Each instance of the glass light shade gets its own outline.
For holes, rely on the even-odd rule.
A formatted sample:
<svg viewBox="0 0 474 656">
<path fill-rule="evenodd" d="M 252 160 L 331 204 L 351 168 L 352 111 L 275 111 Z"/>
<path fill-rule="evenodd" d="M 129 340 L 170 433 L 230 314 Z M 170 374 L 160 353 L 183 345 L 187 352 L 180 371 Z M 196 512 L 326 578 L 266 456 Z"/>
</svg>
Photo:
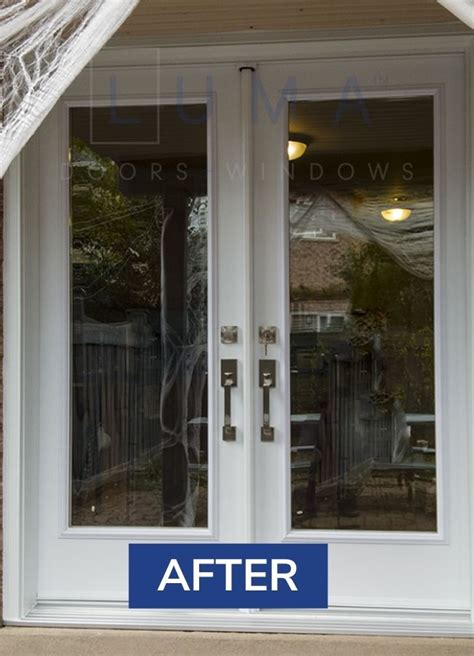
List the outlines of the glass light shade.
<svg viewBox="0 0 474 656">
<path fill-rule="evenodd" d="M 390 222 L 398 222 L 403 221 L 409 218 L 411 214 L 411 210 L 402 208 L 391 208 L 386 210 L 381 211 L 381 214 L 384 219 Z"/>
<path fill-rule="evenodd" d="M 288 159 L 291 161 L 297 159 L 302 156 L 306 152 L 307 144 L 298 141 L 288 140 Z"/>
</svg>

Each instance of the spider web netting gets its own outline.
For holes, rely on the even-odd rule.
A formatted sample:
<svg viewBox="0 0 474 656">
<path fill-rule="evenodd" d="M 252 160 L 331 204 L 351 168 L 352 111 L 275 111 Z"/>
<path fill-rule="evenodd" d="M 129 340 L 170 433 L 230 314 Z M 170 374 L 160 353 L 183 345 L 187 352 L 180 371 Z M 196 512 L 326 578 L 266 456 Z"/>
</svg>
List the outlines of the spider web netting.
<svg viewBox="0 0 474 656">
<path fill-rule="evenodd" d="M 0 178 L 4 175 L 9 165 L 36 130 L 55 103 L 74 79 L 119 27 L 139 2 L 134 0 L 0 0 Z"/>
<path fill-rule="evenodd" d="M 366 196 L 363 203 L 358 202 L 352 191 L 343 187 L 329 190 L 315 188 L 314 192 L 296 195 L 293 199 L 290 208 L 291 242 L 306 238 L 308 234 L 321 232 L 329 234 L 333 233 L 355 238 L 363 242 L 377 243 L 404 269 L 420 279 L 432 280 L 434 273 L 434 260 L 433 191 L 432 184 L 424 183 L 412 189 L 411 207 L 414 211 L 410 222 L 402 222 L 395 226 L 387 222 L 380 221 L 380 213 L 386 206 L 386 190 L 383 185 L 371 184 L 371 194 Z"/>
</svg>

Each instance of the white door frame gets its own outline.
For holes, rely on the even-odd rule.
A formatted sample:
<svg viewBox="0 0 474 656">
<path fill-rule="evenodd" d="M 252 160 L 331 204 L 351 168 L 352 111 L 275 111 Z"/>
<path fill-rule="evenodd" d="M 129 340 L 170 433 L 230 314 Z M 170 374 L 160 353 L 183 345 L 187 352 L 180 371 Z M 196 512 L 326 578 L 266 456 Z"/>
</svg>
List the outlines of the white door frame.
<svg viewBox="0 0 474 656">
<path fill-rule="evenodd" d="M 389 633 L 427 635 L 469 635 L 472 631 L 472 609 L 437 611 L 417 609 L 412 612 L 374 609 L 341 609 L 322 612 L 293 612 L 267 611 L 250 615 L 231 611 L 170 611 L 130 613 L 123 605 L 89 604 L 42 602 L 38 600 L 35 585 L 38 562 L 36 549 L 38 532 L 35 490 L 38 482 L 36 465 L 39 455 L 25 438 L 36 430 L 34 411 L 37 399 L 37 388 L 34 384 L 34 358 L 24 347 L 36 344 L 35 321 L 39 309 L 25 299 L 25 284 L 34 274 L 38 254 L 24 249 L 25 217 L 34 215 L 37 210 L 34 187 L 22 192 L 28 181 L 25 176 L 35 165 L 20 156 L 11 166 L 6 177 L 5 235 L 4 239 L 5 257 L 4 474 L 4 619 L 9 624 L 91 626 L 108 626 L 292 632 Z M 174 65 L 188 63 L 233 62 L 278 61 L 339 58 L 348 56 L 407 55 L 435 56 L 441 53 L 457 53 L 465 58 L 468 98 L 473 99 L 474 75 L 473 41 L 471 37 L 393 38 L 312 43 L 282 43 L 255 45 L 201 46 L 193 48 L 166 48 L 161 50 L 161 64 Z M 127 52 L 119 48 L 103 50 L 94 65 L 102 68 L 151 66 L 156 59 L 155 50 L 138 48 Z M 468 313 L 474 326 L 473 282 L 474 278 L 474 231 L 470 230 L 468 279 L 469 283 Z M 474 169 L 472 126 L 474 122 L 473 102 L 467 105 L 467 134 L 471 135 L 471 160 L 468 173 Z M 248 371 L 252 371 L 254 352 L 249 341 L 242 356 Z M 468 215 L 471 223 L 474 204 L 473 188 L 468 190 Z M 246 186 L 246 204 L 251 222 L 251 183 Z M 474 544 L 474 503 L 471 503 L 471 544 Z M 245 258 L 247 285 L 251 282 L 250 257 Z M 471 487 L 474 471 L 474 449 L 470 444 Z M 466 346 L 471 369 L 474 364 L 472 344 Z M 252 400 L 250 391 L 243 408 L 248 408 Z M 245 326 L 251 328 L 251 314 L 246 317 Z M 473 565 L 470 574 L 474 590 Z M 472 400 L 472 386 L 470 380 L 469 396 Z M 27 343 L 25 337 L 27 331 L 31 334 Z M 249 539 L 255 527 L 249 527 Z"/>
</svg>

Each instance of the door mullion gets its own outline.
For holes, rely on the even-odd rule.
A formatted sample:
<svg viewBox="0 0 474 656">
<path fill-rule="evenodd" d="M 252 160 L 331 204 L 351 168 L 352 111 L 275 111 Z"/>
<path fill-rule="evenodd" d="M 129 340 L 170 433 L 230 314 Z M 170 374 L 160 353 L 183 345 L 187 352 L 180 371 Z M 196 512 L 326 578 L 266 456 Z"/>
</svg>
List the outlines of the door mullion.
<svg viewBox="0 0 474 656">
<path fill-rule="evenodd" d="M 255 541 L 254 478 L 255 470 L 254 429 L 255 425 L 254 414 L 254 339 L 255 335 L 254 320 L 253 243 L 253 221 L 254 217 L 253 188 L 253 132 L 252 103 L 253 83 L 255 68 L 251 66 L 240 67 L 241 80 L 242 182 L 243 220 L 243 246 L 244 250 L 243 267 L 244 289 L 243 344 L 243 408 L 244 486 L 245 530 L 244 541 L 251 542 Z"/>
</svg>

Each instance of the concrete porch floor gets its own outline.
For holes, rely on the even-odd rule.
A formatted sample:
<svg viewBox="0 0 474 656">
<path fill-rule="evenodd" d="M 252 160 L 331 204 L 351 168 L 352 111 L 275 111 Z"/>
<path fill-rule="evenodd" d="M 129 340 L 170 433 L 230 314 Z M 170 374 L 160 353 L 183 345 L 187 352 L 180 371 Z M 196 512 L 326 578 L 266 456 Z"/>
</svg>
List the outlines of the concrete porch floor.
<svg viewBox="0 0 474 656">
<path fill-rule="evenodd" d="M 79 656 L 92 654 L 96 656 L 179 656 L 360 656 L 474 656 L 474 642 L 466 639 L 411 638 L 387 637 L 282 635 L 182 632 L 131 631 L 127 630 L 55 629 L 5 627 L 0 630 L 0 656 Z"/>
</svg>

